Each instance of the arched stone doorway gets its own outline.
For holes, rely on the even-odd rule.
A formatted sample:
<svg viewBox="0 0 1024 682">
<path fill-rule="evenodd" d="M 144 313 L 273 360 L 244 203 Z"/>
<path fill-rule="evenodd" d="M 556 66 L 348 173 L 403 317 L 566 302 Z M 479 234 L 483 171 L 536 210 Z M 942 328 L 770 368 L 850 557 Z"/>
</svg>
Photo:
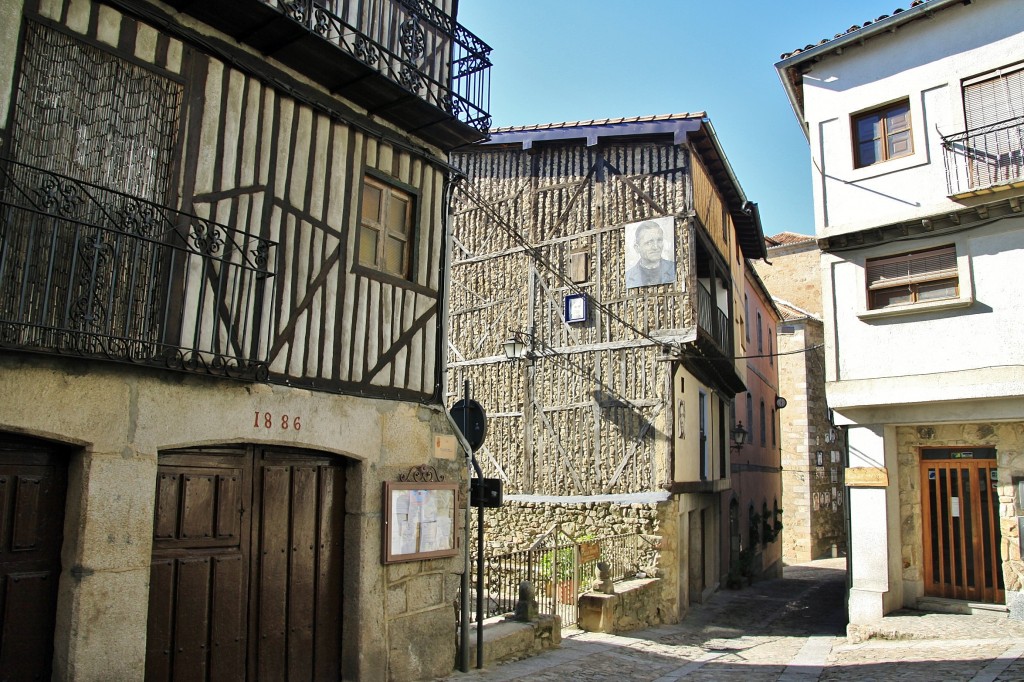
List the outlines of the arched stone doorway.
<svg viewBox="0 0 1024 682">
<path fill-rule="evenodd" d="M 146 680 L 341 679 L 342 600 L 346 461 L 314 452 L 255 446 L 168 451 L 159 455 L 148 624 Z"/>
</svg>

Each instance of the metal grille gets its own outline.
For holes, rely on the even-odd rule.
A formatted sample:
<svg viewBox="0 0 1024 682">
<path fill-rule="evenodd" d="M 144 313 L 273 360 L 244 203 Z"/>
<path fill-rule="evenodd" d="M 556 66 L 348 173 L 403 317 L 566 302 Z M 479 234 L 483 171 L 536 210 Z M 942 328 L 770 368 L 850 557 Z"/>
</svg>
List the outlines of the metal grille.
<svg viewBox="0 0 1024 682">
<path fill-rule="evenodd" d="M 19 81 L 12 141 L 13 157 L 20 162 L 162 204 L 166 203 L 173 147 L 175 143 L 182 98 L 182 85 L 45 26 L 27 23 L 22 73 Z"/>
<path fill-rule="evenodd" d="M 0 346 L 170 367 L 177 369 L 265 380 L 274 316 L 269 304 L 274 298 L 276 243 L 146 201 L 37 168 L 0 160 Z"/>
<path fill-rule="evenodd" d="M 28 22 L 11 145 L 15 160 L 28 165 L 12 164 L 5 168 L 4 206 L 30 206 L 58 219 L 45 219 L 37 212 L 7 210 L 3 225 L 3 317 L 43 329 L 67 329 L 125 339 L 150 347 L 159 340 L 168 264 L 160 247 L 162 225 L 154 210 L 138 200 L 165 204 L 182 94 L 181 85 L 53 29 Z M 100 191 L 85 192 L 83 183 L 116 191 L 137 201 L 94 200 L 107 195 Z"/>
<path fill-rule="evenodd" d="M 594 578 L 598 560 L 609 564 L 610 579 L 616 582 L 635 578 L 643 567 L 657 566 L 659 557 L 658 540 L 632 533 L 605 536 L 584 540 L 573 540 L 557 527 L 542 535 L 529 549 L 484 558 L 484 619 L 515 611 L 520 581 L 528 580 L 534 585 L 540 613 L 560 615 L 563 627 L 575 626 L 578 620 L 578 596 L 589 590 Z M 476 576 L 478 557 L 472 556 L 471 575 Z M 469 622 L 477 622 L 474 611 Z M 471 601 L 475 610 L 476 593 Z"/>
</svg>

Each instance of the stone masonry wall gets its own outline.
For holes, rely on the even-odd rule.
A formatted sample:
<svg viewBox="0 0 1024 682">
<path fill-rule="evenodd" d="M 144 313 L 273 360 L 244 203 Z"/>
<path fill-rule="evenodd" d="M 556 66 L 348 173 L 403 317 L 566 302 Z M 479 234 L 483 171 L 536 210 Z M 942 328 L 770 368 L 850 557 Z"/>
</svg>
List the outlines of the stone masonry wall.
<svg viewBox="0 0 1024 682">
<path fill-rule="evenodd" d="M 755 269 L 771 294 L 818 316 L 822 316 L 820 253 L 813 239 L 801 244 L 769 249 L 768 259 L 771 265 L 761 261 L 755 262 Z"/>
<path fill-rule="evenodd" d="M 1024 563 L 1021 556 L 1012 481 L 1014 477 L 1024 477 L 1024 423 L 1020 422 L 1002 423 L 974 423 L 908 426 L 896 428 L 902 538 L 903 576 L 905 584 L 915 585 L 918 594 L 923 593 L 923 528 L 919 447 L 954 447 L 958 446 L 995 447 L 997 452 L 1000 549 L 1007 604 L 1013 606 L 1015 601 L 1024 599 L 1020 594 L 1024 591 Z"/>
<path fill-rule="evenodd" d="M 823 340 L 822 322 L 809 318 L 785 323 L 794 328 L 793 334 L 778 334 L 780 391 L 789 403 L 780 413 L 783 478 L 783 557 L 787 564 L 800 563 L 831 555 L 833 544 L 841 552 L 845 546 L 844 497 L 843 469 L 845 448 L 842 429 L 832 429 L 824 388 L 823 348 L 816 348 Z M 818 465 L 818 452 L 822 461 Z"/>
<path fill-rule="evenodd" d="M 542 535 L 558 524 L 566 535 L 577 541 L 584 536 L 599 537 L 623 534 L 640 534 L 652 543 L 641 561 L 641 568 L 654 567 L 669 584 L 661 592 L 662 603 L 658 611 L 677 618 L 679 614 L 677 577 L 673 569 L 678 565 L 678 541 L 679 531 L 671 503 L 651 504 L 618 504 L 593 502 L 578 504 L 506 501 L 501 508 L 485 510 L 484 524 L 485 534 L 485 550 L 489 557 L 527 549 Z M 474 509 L 471 526 L 471 537 L 476 538 L 476 514 Z M 581 584 L 586 587 L 594 576 L 581 575 Z M 559 536 L 559 544 L 570 542 L 565 536 Z M 470 549 L 475 555 L 475 539 Z"/>
</svg>

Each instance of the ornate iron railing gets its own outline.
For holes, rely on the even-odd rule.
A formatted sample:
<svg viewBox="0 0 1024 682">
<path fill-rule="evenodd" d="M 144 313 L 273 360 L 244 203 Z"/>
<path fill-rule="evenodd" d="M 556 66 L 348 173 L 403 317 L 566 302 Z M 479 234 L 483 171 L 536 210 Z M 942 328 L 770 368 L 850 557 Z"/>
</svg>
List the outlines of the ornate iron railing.
<svg viewBox="0 0 1024 682">
<path fill-rule="evenodd" d="M 428 0 L 261 0 L 267 4 L 277 7 L 310 30 L 401 86 L 482 133 L 488 132 L 491 120 L 489 114 L 491 48 Z"/>
<path fill-rule="evenodd" d="M 28 165 L 0 159 L 0 347 L 127 362 L 265 381 L 273 318 L 276 243 L 131 196 Z"/>
<path fill-rule="evenodd" d="M 943 137 L 942 142 L 947 180 L 948 194 L 953 196 L 986 188 L 995 185 L 1024 181 L 1024 116 L 1007 121 L 966 131 L 962 133 Z"/>
</svg>

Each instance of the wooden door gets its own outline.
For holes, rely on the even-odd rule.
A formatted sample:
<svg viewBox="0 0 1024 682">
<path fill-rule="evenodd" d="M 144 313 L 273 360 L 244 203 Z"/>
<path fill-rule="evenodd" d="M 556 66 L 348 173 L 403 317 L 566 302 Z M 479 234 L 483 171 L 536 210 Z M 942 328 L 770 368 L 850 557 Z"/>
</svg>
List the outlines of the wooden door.
<svg viewBox="0 0 1024 682">
<path fill-rule="evenodd" d="M 344 471 L 338 459 L 291 451 L 246 448 L 181 451 L 161 455 L 159 464 L 150 593 L 147 680 L 305 680 L 340 679 L 344 489 Z"/>
<path fill-rule="evenodd" d="M 996 457 L 994 448 L 928 448 L 921 451 L 922 486 L 922 507 L 925 562 L 925 594 L 931 596 L 995 603 L 1002 603 L 1004 599 L 1001 565 L 998 496 L 994 488 L 997 477 Z"/>
<path fill-rule="evenodd" d="M 54 630 L 67 481 L 67 455 L 60 449 L 49 444 L 0 435 L 0 675 L 5 680 L 50 680 L 51 674 Z"/>
</svg>

